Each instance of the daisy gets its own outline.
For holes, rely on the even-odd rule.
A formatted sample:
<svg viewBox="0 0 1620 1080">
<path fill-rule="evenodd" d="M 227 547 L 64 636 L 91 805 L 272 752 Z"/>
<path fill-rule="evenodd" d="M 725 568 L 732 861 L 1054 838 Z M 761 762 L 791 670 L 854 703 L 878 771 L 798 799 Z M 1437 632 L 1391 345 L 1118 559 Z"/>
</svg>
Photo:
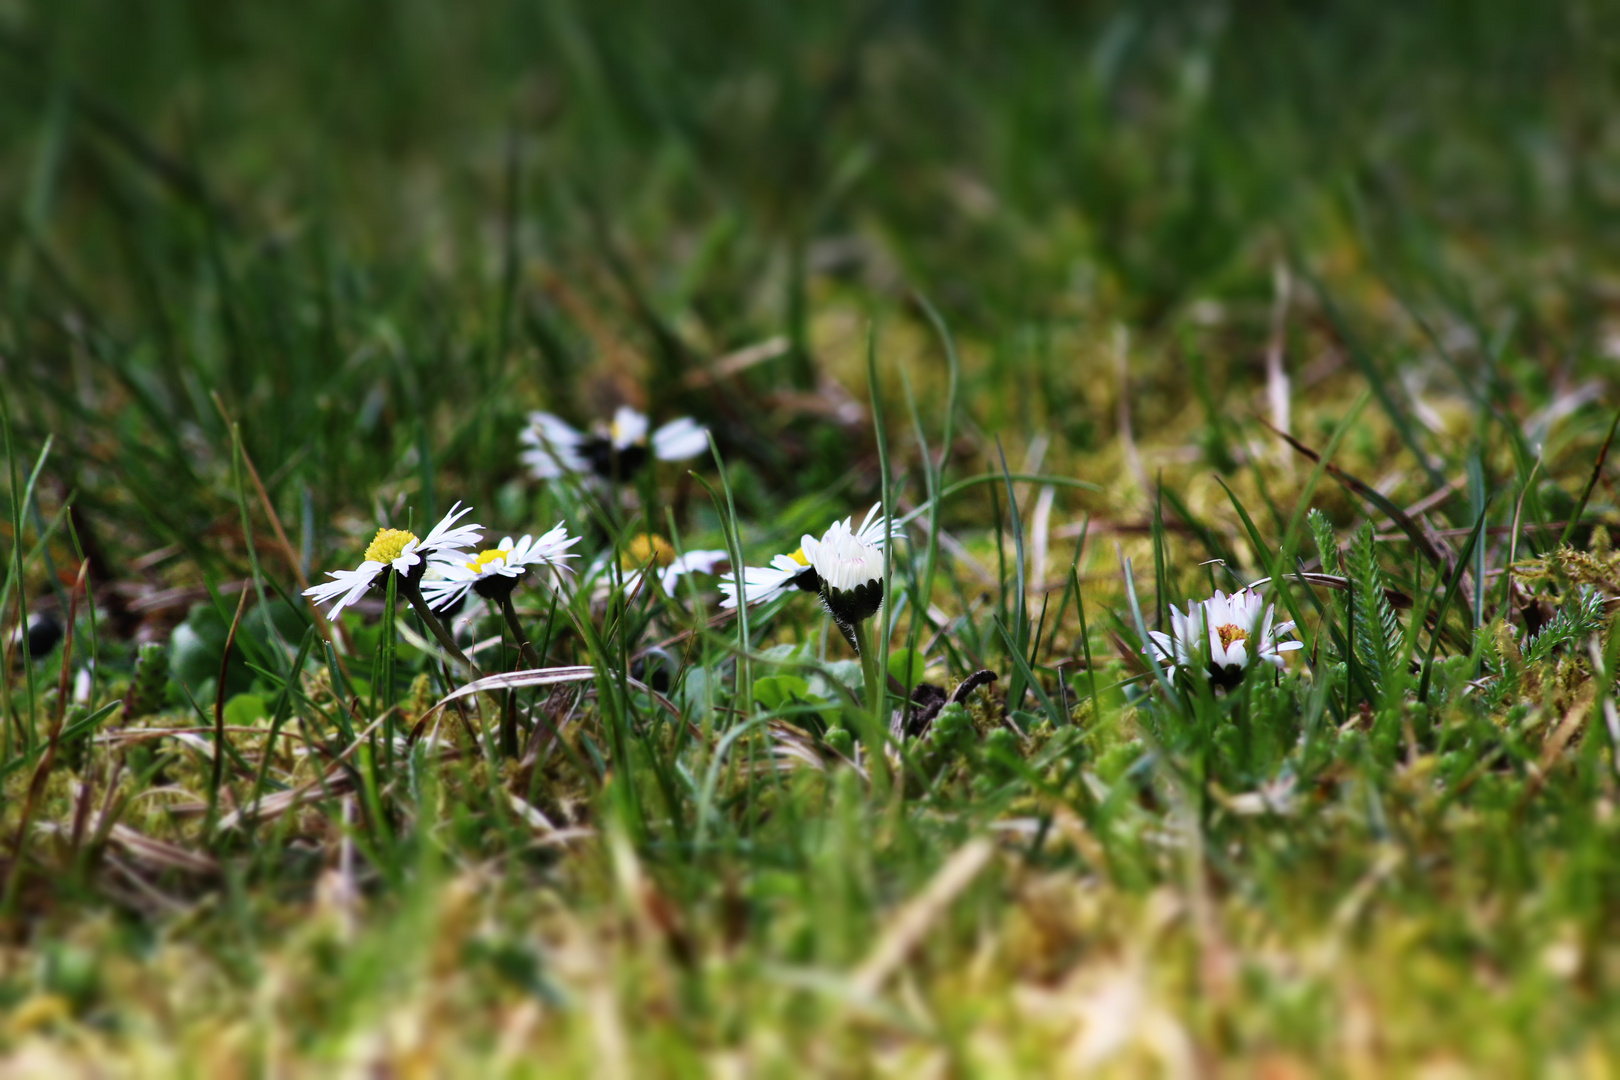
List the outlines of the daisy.
<svg viewBox="0 0 1620 1080">
<path fill-rule="evenodd" d="M 424 583 L 423 592 L 431 607 L 441 611 L 452 606 L 471 591 L 484 598 L 500 602 L 508 599 L 522 577 L 532 568 L 548 568 L 560 571 L 570 571 L 565 560 L 577 557 L 567 551 L 582 538 L 568 536 L 566 524 L 560 524 L 537 539 L 528 534 L 515 541 L 508 536 L 495 548 L 483 550 L 474 555 L 463 552 L 433 557 L 434 568 L 439 572 L 437 578 Z"/>
<path fill-rule="evenodd" d="M 694 550 L 678 556 L 672 545 L 662 537 L 648 534 L 640 534 L 632 539 L 620 559 L 622 574 L 620 585 L 626 595 L 637 595 L 644 575 L 650 573 L 665 594 L 674 596 L 680 576 L 692 573 L 713 574 L 716 566 L 726 562 L 730 556 L 724 550 Z M 613 586 L 603 573 L 606 568 L 606 560 L 599 560 L 592 572 L 602 580 L 598 591 L 603 594 Z"/>
<path fill-rule="evenodd" d="M 701 454 L 708 446 L 708 431 L 689 417 L 678 418 L 651 432 L 647 416 L 627 406 L 619 406 L 609 424 L 597 424 L 590 435 L 580 432 L 552 413 L 537 412 L 529 414 L 529 424 L 521 434 L 521 441 L 529 447 L 520 456 L 537 479 L 553 479 L 569 473 L 594 475 L 607 480 L 621 481 L 637 472 L 651 456 L 664 461 L 686 460 Z"/>
<path fill-rule="evenodd" d="M 851 517 L 835 523 L 820 540 L 810 535 L 801 537 L 801 547 L 793 553 L 776 555 L 767 567 L 743 567 L 742 583 L 749 605 L 765 603 L 792 589 L 813 592 L 821 592 L 822 576 L 812 562 L 811 551 L 819 552 L 833 535 L 848 536 L 861 544 L 881 551 L 884 543 L 883 519 L 878 505 L 873 505 L 858 530 L 851 528 Z M 728 609 L 737 607 L 737 583 L 733 575 L 725 575 L 720 582 L 720 588 L 725 597 L 721 606 Z M 877 559 L 880 578 L 882 560 Z"/>
<path fill-rule="evenodd" d="M 1259 592 L 1245 587 L 1228 596 L 1220 591 L 1201 603 L 1189 601 L 1186 614 L 1172 608 L 1172 634 L 1150 631 L 1151 643 L 1146 649 L 1173 674 L 1178 666 L 1192 669 L 1201 664 L 1207 648 L 1209 676 L 1217 685 L 1229 688 L 1236 685 L 1253 662 L 1260 659 L 1280 669 L 1286 665 L 1282 653 L 1303 648 L 1303 641 L 1277 641 L 1277 636 L 1294 631 L 1295 622 L 1289 621 L 1273 626 L 1274 605 L 1265 605 Z"/>
<path fill-rule="evenodd" d="M 833 524 L 819 540 L 807 535 L 801 540 L 801 552 L 821 582 L 821 595 L 828 612 L 841 627 L 856 625 L 875 615 L 882 603 L 884 590 L 885 558 L 883 544 L 862 535 L 878 509 L 874 507 L 860 533 L 852 530 L 848 519 Z"/>
<path fill-rule="evenodd" d="M 804 575 L 811 574 L 818 585 L 822 603 L 838 630 L 856 652 L 861 665 L 867 705 L 875 714 L 885 708 L 885 686 L 880 657 L 867 624 L 880 610 L 885 598 L 886 544 L 890 537 L 879 504 L 872 507 L 858 529 L 852 527 L 850 517 L 833 523 L 819 538 L 804 534 L 799 551 L 788 559 L 792 564 L 802 560 L 807 569 L 779 580 L 778 593 L 790 583 L 802 589 L 809 581 Z M 864 736 L 870 755 L 881 760 L 882 734 L 875 728 Z M 773 560 L 773 569 L 787 575 L 788 565 Z M 749 581 L 745 570 L 744 585 Z"/>
<path fill-rule="evenodd" d="M 388 572 L 397 572 L 412 592 L 427 570 L 427 559 L 432 556 L 447 556 L 477 544 L 481 537 L 482 526 L 475 524 L 457 525 L 458 520 L 472 512 L 470 507 L 462 508 L 459 500 L 426 537 L 420 539 L 407 530 L 381 527 L 364 552 L 364 558 L 358 569 L 328 571 L 329 580 L 305 589 L 304 594 L 317 604 L 335 601 L 327 614 L 328 620 L 335 620 L 343 608 L 357 602 L 371 586 L 385 579 Z"/>
</svg>

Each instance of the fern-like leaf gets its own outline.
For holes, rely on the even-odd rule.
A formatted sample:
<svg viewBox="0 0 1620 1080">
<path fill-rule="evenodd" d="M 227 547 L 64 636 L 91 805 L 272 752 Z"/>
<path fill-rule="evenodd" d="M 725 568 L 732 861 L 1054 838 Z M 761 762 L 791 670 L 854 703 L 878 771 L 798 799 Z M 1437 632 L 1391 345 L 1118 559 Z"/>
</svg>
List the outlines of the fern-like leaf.
<svg viewBox="0 0 1620 1080">
<path fill-rule="evenodd" d="M 1317 548 L 1323 573 L 1336 575 L 1340 573 L 1337 541 L 1330 522 L 1320 510 L 1313 508 L 1308 511 L 1307 521 Z"/>
<path fill-rule="evenodd" d="M 1402 629 L 1385 595 L 1386 581 L 1376 559 L 1376 545 L 1371 524 L 1367 522 L 1356 534 L 1348 552 L 1348 567 L 1355 607 L 1354 645 L 1358 659 L 1366 668 L 1374 684 L 1382 690 L 1394 675 L 1403 637 Z"/>
<path fill-rule="evenodd" d="M 1526 639 L 1522 647 L 1525 660 L 1530 663 L 1538 663 L 1551 657 L 1555 650 L 1573 645 L 1603 629 L 1607 622 L 1604 596 L 1595 589 L 1583 586 L 1579 598 L 1572 603 L 1566 603 L 1538 633 Z"/>
</svg>

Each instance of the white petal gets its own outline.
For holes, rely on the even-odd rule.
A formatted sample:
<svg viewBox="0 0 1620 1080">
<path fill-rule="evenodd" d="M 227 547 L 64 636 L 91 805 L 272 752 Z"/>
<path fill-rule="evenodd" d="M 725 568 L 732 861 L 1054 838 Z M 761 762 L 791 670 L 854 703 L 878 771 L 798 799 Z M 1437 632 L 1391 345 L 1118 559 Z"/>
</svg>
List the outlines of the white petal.
<svg viewBox="0 0 1620 1080">
<path fill-rule="evenodd" d="M 853 532 L 857 538 L 866 543 L 881 547 L 885 543 L 884 524 L 881 503 L 873 505 L 864 518 L 861 527 Z M 889 522 L 892 529 L 891 536 L 898 538 L 902 535 L 902 528 L 892 517 Z M 848 518 L 844 524 L 848 525 Z"/>
<path fill-rule="evenodd" d="M 771 560 L 770 566 L 778 570 L 784 571 L 794 576 L 806 569 L 808 564 L 802 563 L 791 555 L 785 554 L 779 554 Z"/>
<path fill-rule="evenodd" d="M 1162 662 L 1167 662 L 1175 657 L 1175 642 L 1170 636 L 1158 631 L 1149 631 L 1150 640 L 1149 645 L 1142 650 L 1144 654 L 1150 653 Z"/>
<path fill-rule="evenodd" d="M 778 556 L 774 563 L 784 558 L 793 563 L 794 568 L 790 571 L 774 565 L 770 567 L 744 567 L 742 577 L 744 589 L 750 606 L 767 602 L 782 594 L 804 568 L 786 556 Z M 719 587 L 724 597 L 721 608 L 729 609 L 737 607 L 737 584 L 734 577 L 728 574 L 721 577 Z"/>
<path fill-rule="evenodd" d="M 422 543 L 414 539 L 406 543 L 399 556 L 394 559 L 390 564 L 394 570 L 402 574 L 407 574 L 422 560 L 422 556 L 418 553 Z"/>
<path fill-rule="evenodd" d="M 654 455 L 660 460 L 667 461 L 687 460 L 703 453 L 708 447 L 708 431 L 687 416 L 667 423 L 655 431 L 652 437 Z"/>
<path fill-rule="evenodd" d="M 355 570 L 328 571 L 328 576 L 332 580 L 312 586 L 303 593 L 319 604 L 337 600 L 327 613 L 328 620 L 335 620 L 343 608 L 353 604 L 361 598 L 385 568 L 385 564 L 372 560 L 366 560 Z"/>
<path fill-rule="evenodd" d="M 469 591 L 474 580 L 470 576 L 459 580 L 446 579 L 424 582 L 422 588 L 423 598 L 433 610 L 441 610 L 450 606 Z"/>
<path fill-rule="evenodd" d="M 502 548 L 509 550 L 506 560 L 506 567 L 511 568 L 546 566 L 564 570 L 569 570 L 564 560 L 577 557 L 566 550 L 581 541 L 581 537 L 570 538 L 567 533 L 566 523 L 560 523 L 537 540 L 526 534 L 514 544 L 509 539 L 503 542 Z"/>
<path fill-rule="evenodd" d="M 806 565 L 813 565 L 821 546 L 821 540 L 806 533 L 801 538 L 799 551 L 806 561 Z"/>
<path fill-rule="evenodd" d="M 529 414 L 529 424 L 520 435 L 521 441 L 532 448 L 521 453 L 520 457 L 539 479 L 552 479 L 567 473 L 585 472 L 588 466 L 577 450 L 585 437 L 554 414 L 535 412 Z"/>
<path fill-rule="evenodd" d="M 1211 657 L 1212 662 L 1220 662 L 1219 658 L 1225 656 L 1225 651 L 1220 637 L 1215 604 L 1210 604 L 1205 607 L 1206 619 L 1205 619 Z"/>
<path fill-rule="evenodd" d="M 700 550 L 689 552 L 673 561 L 660 575 L 660 581 L 666 593 L 673 595 L 678 578 L 683 574 L 692 573 L 712 574 L 715 565 L 727 560 L 728 556 L 725 551 L 713 550 Z"/>
<path fill-rule="evenodd" d="M 438 524 L 416 546 L 427 552 L 441 548 L 465 548 L 477 546 L 482 538 L 482 526 L 475 524 L 457 525 L 458 521 L 472 511 L 472 507 L 465 507 L 458 501 Z"/>
<path fill-rule="evenodd" d="M 884 558 L 882 548 L 875 544 L 864 542 L 854 535 L 846 521 L 837 523 L 829 529 L 813 552 L 808 545 L 805 549 L 805 554 L 821 579 L 830 587 L 841 591 L 852 589 L 882 578 L 884 571 Z"/>
</svg>

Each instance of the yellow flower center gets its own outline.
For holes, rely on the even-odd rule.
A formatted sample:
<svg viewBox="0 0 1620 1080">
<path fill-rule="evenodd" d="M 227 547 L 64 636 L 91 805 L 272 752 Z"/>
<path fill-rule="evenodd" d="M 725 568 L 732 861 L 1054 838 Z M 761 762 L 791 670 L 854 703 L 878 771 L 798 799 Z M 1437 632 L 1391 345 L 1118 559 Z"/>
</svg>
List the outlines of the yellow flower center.
<svg viewBox="0 0 1620 1080">
<path fill-rule="evenodd" d="M 645 566 L 650 562 L 662 567 L 668 567 L 675 559 L 675 550 L 669 542 L 660 537 L 644 533 L 639 534 L 630 541 L 621 559 L 621 566 L 625 569 L 637 569 Z"/>
<path fill-rule="evenodd" d="M 508 552 L 497 549 L 490 549 L 479 552 L 474 559 L 466 564 L 467 568 L 480 575 L 494 563 L 505 564 Z"/>
<path fill-rule="evenodd" d="M 793 552 L 789 557 L 802 566 L 808 566 L 809 562 L 801 547 Z"/>
<path fill-rule="evenodd" d="M 1230 647 L 1234 642 L 1246 640 L 1249 636 L 1248 632 L 1239 626 L 1232 624 L 1225 624 L 1216 628 L 1223 647 Z"/>
<path fill-rule="evenodd" d="M 366 560 L 387 564 L 399 558 L 408 544 L 418 539 L 415 535 L 409 531 L 389 528 L 380 528 L 364 554 Z"/>
</svg>

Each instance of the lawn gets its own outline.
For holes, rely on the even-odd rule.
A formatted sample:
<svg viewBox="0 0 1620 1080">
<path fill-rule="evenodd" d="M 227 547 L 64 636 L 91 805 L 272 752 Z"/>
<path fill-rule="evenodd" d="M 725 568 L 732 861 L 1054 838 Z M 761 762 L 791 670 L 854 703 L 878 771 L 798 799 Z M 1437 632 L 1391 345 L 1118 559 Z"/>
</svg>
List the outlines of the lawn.
<svg viewBox="0 0 1620 1080">
<path fill-rule="evenodd" d="M 1602 2 L 1138 4 L 503 0 L 277 4 L 23 0 L 0 4 L 0 647 L 0 1056 L 8 1075 L 1611 1076 L 1620 1066 L 1620 468 L 1620 9 Z"/>
</svg>

